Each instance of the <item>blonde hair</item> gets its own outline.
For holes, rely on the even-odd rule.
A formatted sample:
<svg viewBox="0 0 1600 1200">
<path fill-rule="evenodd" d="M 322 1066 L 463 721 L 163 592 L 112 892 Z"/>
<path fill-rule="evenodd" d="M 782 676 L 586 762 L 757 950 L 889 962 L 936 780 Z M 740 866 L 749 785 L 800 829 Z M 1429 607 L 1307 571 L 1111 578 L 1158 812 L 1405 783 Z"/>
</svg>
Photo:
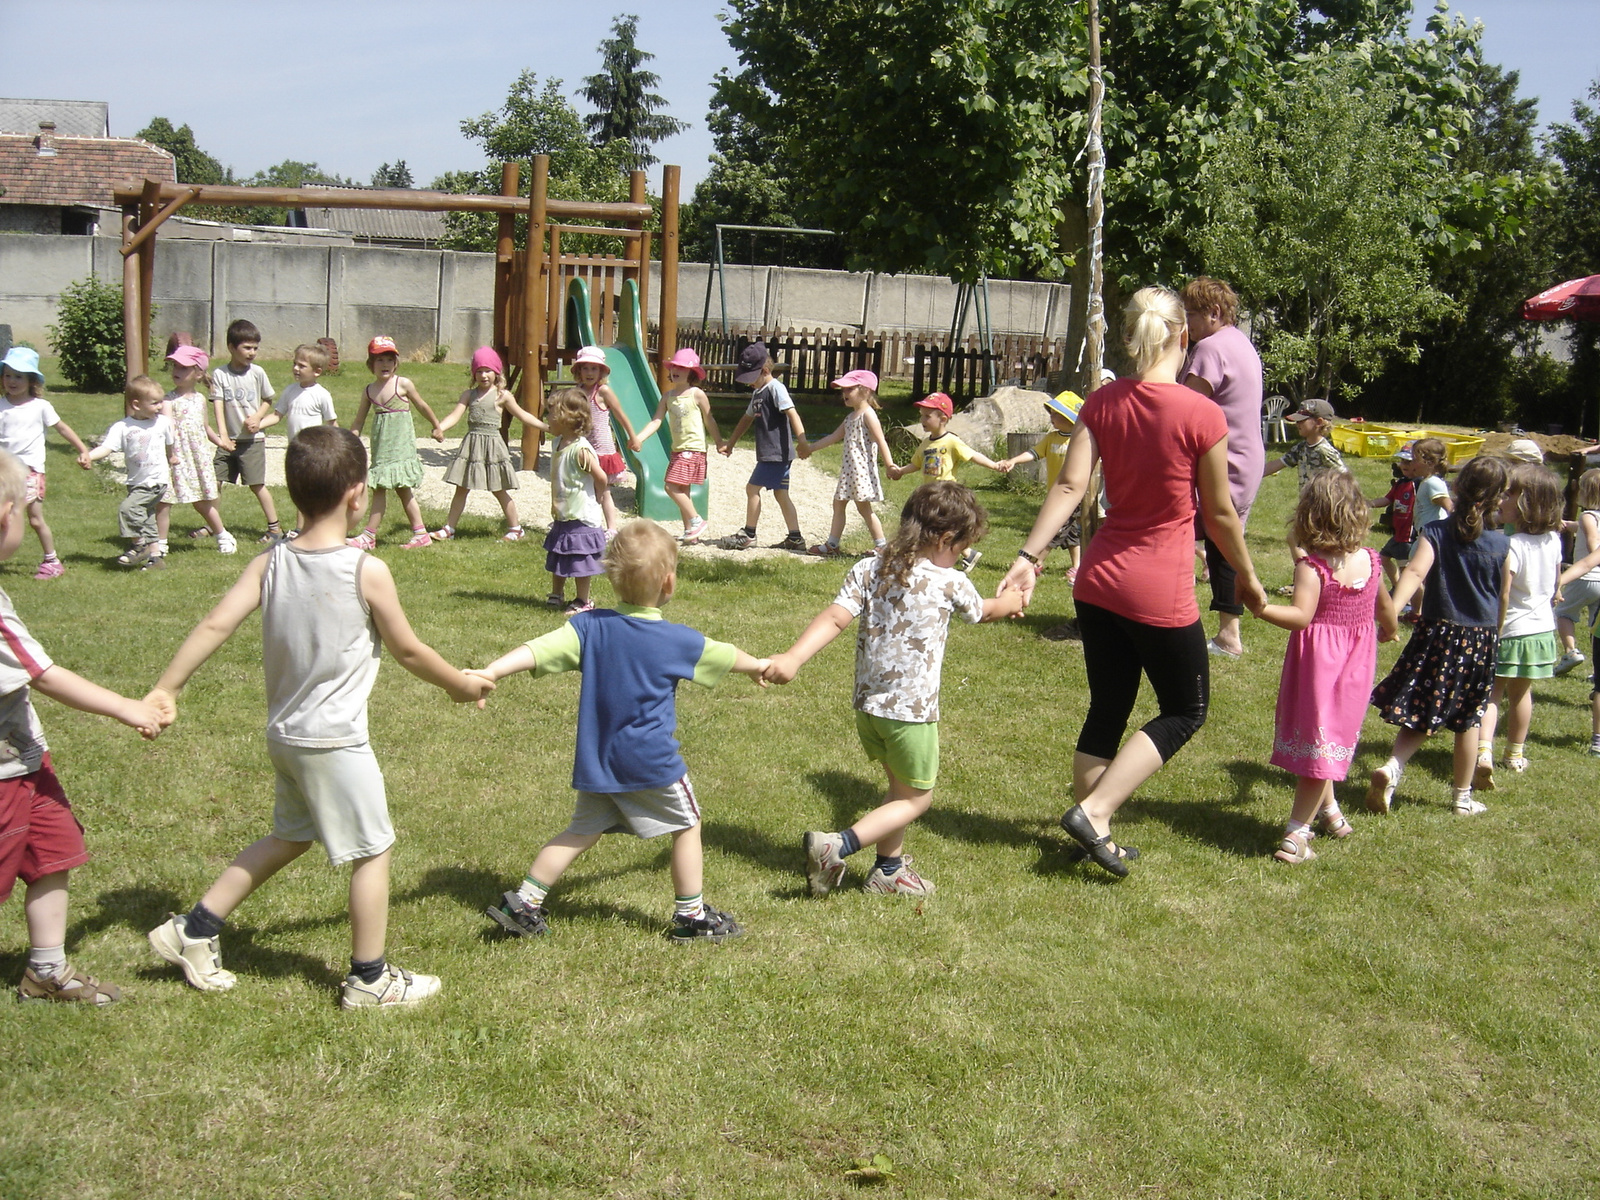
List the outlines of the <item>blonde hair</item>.
<svg viewBox="0 0 1600 1200">
<path fill-rule="evenodd" d="M 1510 469 L 1508 486 L 1517 493 L 1515 522 L 1520 533 L 1541 534 L 1560 530 L 1563 518 L 1564 498 L 1559 478 L 1542 464 L 1522 463 Z"/>
<path fill-rule="evenodd" d="M 125 412 L 129 410 L 133 400 L 141 398 L 157 405 L 165 398 L 165 389 L 149 375 L 141 374 L 130 378 L 125 386 Z"/>
<path fill-rule="evenodd" d="M 866 403 L 875 410 L 881 410 L 881 406 L 876 391 L 859 384 L 856 384 L 851 387 L 866 392 Z"/>
<path fill-rule="evenodd" d="M 1123 343 L 1136 371 L 1141 374 L 1162 357 L 1186 328 L 1186 317 L 1181 299 L 1169 289 L 1158 287 L 1146 287 L 1135 292 L 1123 309 Z"/>
<path fill-rule="evenodd" d="M 666 578 L 675 571 L 678 557 L 678 544 L 665 529 L 648 519 L 634 519 L 623 525 L 604 551 L 605 570 L 615 592 L 623 602 L 642 607 L 655 605 L 659 600 Z"/>
<path fill-rule="evenodd" d="M 326 348 L 317 344 L 301 344 L 295 348 L 293 358 L 302 359 L 310 366 L 321 372 L 326 372 L 330 364 L 330 357 Z"/>
<path fill-rule="evenodd" d="M 1311 551 L 1348 554 L 1364 543 L 1370 521 L 1370 511 L 1359 484 L 1351 473 L 1332 469 L 1313 472 L 1301 494 L 1290 522 L 1295 543 Z"/>
<path fill-rule="evenodd" d="M 879 574 L 880 591 L 892 583 L 904 585 L 917 558 L 938 547 L 947 537 L 952 545 L 972 545 L 987 533 L 987 514 L 970 489 L 952 479 L 923 484 L 914 490 L 903 506 L 898 530 L 883 551 Z"/>
<path fill-rule="evenodd" d="M 1600 468 L 1590 468 L 1580 476 L 1577 489 L 1577 499 L 1580 509 L 1592 510 L 1600 508 Z"/>
<path fill-rule="evenodd" d="M 553 392 L 548 403 L 546 417 L 553 431 L 557 425 L 572 427 L 580 436 L 591 428 L 591 406 L 586 394 L 580 389 L 573 387 L 564 387 Z"/>
<path fill-rule="evenodd" d="M 1445 445 L 1439 438 L 1430 438 L 1417 439 L 1411 447 L 1414 460 L 1421 460 L 1430 467 L 1429 473 L 1435 475 L 1444 475 L 1447 452 Z"/>
<path fill-rule="evenodd" d="M 28 468 L 22 461 L 8 450 L 0 449 L 0 504 L 10 502 L 13 506 L 13 518 L 22 508 L 25 500 Z"/>
</svg>

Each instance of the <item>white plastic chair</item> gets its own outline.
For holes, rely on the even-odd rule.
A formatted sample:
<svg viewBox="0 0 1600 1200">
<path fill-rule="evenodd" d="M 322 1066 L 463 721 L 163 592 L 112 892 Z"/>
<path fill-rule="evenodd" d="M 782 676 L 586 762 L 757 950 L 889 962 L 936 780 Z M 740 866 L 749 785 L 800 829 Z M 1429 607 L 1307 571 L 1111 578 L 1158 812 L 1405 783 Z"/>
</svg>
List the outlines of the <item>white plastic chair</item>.
<svg viewBox="0 0 1600 1200">
<path fill-rule="evenodd" d="M 1283 443 L 1289 440 L 1287 424 L 1284 418 L 1290 403 L 1285 397 L 1275 395 L 1267 398 L 1264 402 L 1264 410 L 1262 418 L 1262 432 L 1263 442 L 1267 444 Z"/>
</svg>

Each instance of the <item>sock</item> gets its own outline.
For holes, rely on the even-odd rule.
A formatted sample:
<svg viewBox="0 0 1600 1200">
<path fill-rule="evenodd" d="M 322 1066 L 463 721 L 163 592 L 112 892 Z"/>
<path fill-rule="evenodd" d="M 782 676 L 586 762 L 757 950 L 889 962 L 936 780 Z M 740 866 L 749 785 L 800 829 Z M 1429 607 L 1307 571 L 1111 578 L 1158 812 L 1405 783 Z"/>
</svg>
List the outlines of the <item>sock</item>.
<svg viewBox="0 0 1600 1200">
<path fill-rule="evenodd" d="M 829 547 L 837 549 L 840 543 L 838 538 L 830 536 L 825 543 Z"/>
<path fill-rule="evenodd" d="M 425 526 L 418 526 L 412 527 L 412 532 L 415 534 L 421 534 L 426 533 Z"/>
<path fill-rule="evenodd" d="M 440 532 L 443 534 L 450 534 L 454 532 L 454 527 L 447 523 L 441 527 Z"/>
<path fill-rule="evenodd" d="M 1525 743 L 1508 743 L 1508 759 L 1514 759 L 1524 757 Z"/>
<path fill-rule="evenodd" d="M 516 894 L 535 907 L 542 906 L 550 888 L 536 881 L 531 875 L 526 875 Z"/>
<path fill-rule="evenodd" d="M 374 984 L 383 976 L 386 966 L 386 958 L 381 955 L 377 959 L 366 961 L 361 961 L 351 958 L 350 963 L 350 975 L 357 977 L 365 984 Z"/>
<path fill-rule="evenodd" d="M 197 903 L 185 918 L 185 931 L 188 937 L 196 939 L 209 939 L 219 935 L 226 920 L 212 912 L 201 903 Z"/>
<path fill-rule="evenodd" d="M 51 947 L 29 947 L 28 965 L 40 979 L 53 978 L 66 967 L 67 961 L 63 944 Z"/>
<path fill-rule="evenodd" d="M 862 847 L 857 835 L 850 829 L 846 829 L 840 832 L 843 843 L 839 851 L 840 857 L 846 857 L 855 853 Z"/>
<path fill-rule="evenodd" d="M 791 529 L 787 531 L 789 537 L 795 539 L 802 539 L 802 534 L 799 529 Z"/>
<path fill-rule="evenodd" d="M 1302 838 L 1310 832 L 1310 826 L 1304 823 L 1296 821 L 1291 818 L 1287 821 L 1286 828 L 1287 835 L 1300 835 Z"/>
<path fill-rule="evenodd" d="M 58 555 L 54 552 L 52 552 L 43 556 L 42 561 L 44 563 L 49 563 L 58 561 Z"/>
<path fill-rule="evenodd" d="M 1594 734 L 1591 739 L 1591 750 L 1595 750 L 1600 749 L 1600 734 Z"/>
<path fill-rule="evenodd" d="M 1493 751 L 1492 744 L 1486 743 L 1480 743 L 1477 753 L 1477 759 L 1481 762 L 1493 762 Z"/>
<path fill-rule="evenodd" d="M 742 528 L 742 532 L 749 538 L 753 539 L 756 535 L 756 528 L 752 526 L 747 525 Z"/>
<path fill-rule="evenodd" d="M 1403 767 L 1393 755 L 1383 765 L 1382 769 L 1386 771 L 1391 781 L 1397 781 L 1403 772 Z"/>
<path fill-rule="evenodd" d="M 279 520 L 273 520 L 268 522 L 267 527 L 267 532 L 281 532 L 281 526 Z"/>
<path fill-rule="evenodd" d="M 170 552 L 167 540 L 158 540 L 155 544 L 155 555 L 163 557 Z"/>
<path fill-rule="evenodd" d="M 887 544 L 887 538 L 877 538 L 873 540 L 875 549 L 883 549 Z"/>
<path fill-rule="evenodd" d="M 1472 790 L 1469 785 L 1468 787 L 1453 787 L 1452 789 L 1454 802 L 1461 803 L 1465 801 L 1469 801 L 1472 797 Z"/>
<path fill-rule="evenodd" d="M 901 869 L 903 862 L 903 856 L 886 857 L 880 854 L 875 857 L 874 870 L 880 871 L 886 876 L 891 876 Z"/>
<path fill-rule="evenodd" d="M 705 911 L 702 893 L 697 893 L 691 896 L 675 896 L 675 915 L 694 920 L 704 919 Z"/>
</svg>

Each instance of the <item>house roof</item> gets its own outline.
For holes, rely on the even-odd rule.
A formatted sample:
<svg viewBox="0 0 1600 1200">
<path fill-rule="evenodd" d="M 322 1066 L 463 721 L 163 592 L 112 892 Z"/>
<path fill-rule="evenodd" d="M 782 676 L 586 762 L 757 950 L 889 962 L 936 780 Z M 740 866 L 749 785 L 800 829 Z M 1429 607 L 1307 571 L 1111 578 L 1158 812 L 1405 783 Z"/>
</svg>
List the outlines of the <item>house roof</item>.
<svg viewBox="0 0 1600 1200">
<path fill-rule="evenodd" d="M 113 187 L 135 187 L 146 177 L 176 183 L 175 159 L 168 151 L 136 139 L 55 136 L 41 146 L 41 137 L 0 133 L 0 203 L 57 206 L 85 205 L 114 208 Z M 55 154 L 43 152 L 53 147 Z"/>
<path fill-rule="evenodd" d="M 394 242 L 434 243 L 443 237 L 446 231 L 443 214 L 434 212 L 369 209 L 338 209 L 308 207 L 304 210 L 307 227 L 327 229 L 348 233 L 354 238 Z"/>
<path fill-rule="evenodd" d="M 40 121 L 54 121 L 57 136 L 109 137 L 108 103 L 100 101 L 92 101 L 0 98 L 0 133 L 24 133 L 31 136 L 38 134 Z"/>
</svg>

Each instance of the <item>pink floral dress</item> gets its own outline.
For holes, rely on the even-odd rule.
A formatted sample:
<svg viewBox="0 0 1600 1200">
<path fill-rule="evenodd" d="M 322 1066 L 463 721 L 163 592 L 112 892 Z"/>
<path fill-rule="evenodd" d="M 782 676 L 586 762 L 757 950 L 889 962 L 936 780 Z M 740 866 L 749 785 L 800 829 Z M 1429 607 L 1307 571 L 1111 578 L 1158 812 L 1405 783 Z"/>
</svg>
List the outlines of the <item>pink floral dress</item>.
<svg viewBox="0 0 1600 1200">
<path fill-rule="evenodd" d="M 194 392 L 187 395 L 168 394 L 164 402 L 175 432 L 174 451 L 177 459 L 172 468 L 172 481 L 163 497 L 163 502 L 170 504 L 188 504 L 217 498 L 219 493 L 214 464 L 215 448 L 206 435 L 205 411 L 208 400 L 202 393 Z"/>
</svg>

